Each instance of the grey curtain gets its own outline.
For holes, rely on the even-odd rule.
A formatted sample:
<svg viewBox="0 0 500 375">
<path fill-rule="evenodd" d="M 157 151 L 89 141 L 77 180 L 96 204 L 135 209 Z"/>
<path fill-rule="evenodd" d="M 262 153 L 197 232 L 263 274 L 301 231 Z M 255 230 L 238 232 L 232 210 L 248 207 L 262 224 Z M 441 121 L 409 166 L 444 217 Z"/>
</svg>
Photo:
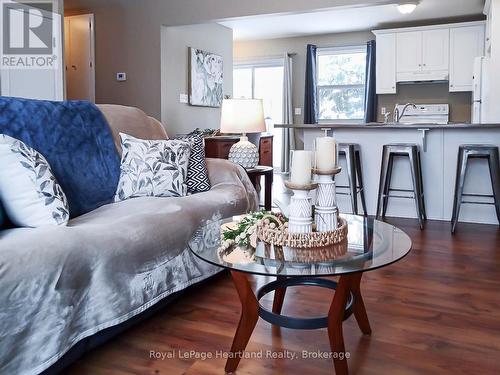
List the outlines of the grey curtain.
<svg viewBox="0 0 500 375">
<path fill-rule="evenodd" d="M 318 116 L 317 87 L 317 77 L 316 73 L 317 69 L 316 64 L 317 46 L 309 44 L 307 46 L 306 68 L 305 87 L 304 114 L 304 124 L 314 124 L 318 123 Z"/>
<path fill-rule="evenodd" d="M 293 124 L 294 120 L 292 97 L 292 91 L 293 85 L 292 81 L 293 67 L 292 55 L 285 53 L 284 60 L 284 76 L 283 99 L 283 124 Z M 281 171 L 284 173 L 288 173 L 290 164 L 290 151 L 295 149 L 295 130 L 291 128 L 289 129 L 283 129 L 281 164 Z"/>
<path fill-rule="evenodd" d="M 377 116 L 377 107 L 376 84 L 376 75 L 375 71 L 376 67 L 376 44 L 375 40 L 372 40 L 367 43 L 366 66 L 365 98 L 365 115 L 364 119 L 365 123 L 376 122 Z"/>
</svg>

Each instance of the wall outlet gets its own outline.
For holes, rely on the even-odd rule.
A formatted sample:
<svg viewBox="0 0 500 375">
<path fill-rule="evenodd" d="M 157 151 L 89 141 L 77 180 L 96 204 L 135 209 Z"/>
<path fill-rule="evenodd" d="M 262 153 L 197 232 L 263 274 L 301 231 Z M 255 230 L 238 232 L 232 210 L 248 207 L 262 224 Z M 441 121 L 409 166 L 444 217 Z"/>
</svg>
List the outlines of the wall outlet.
<svg viewBox="0 0 500 375">
<path fill-rule="evenodd" d="M 294 113 L 296 113 L 294 114 L 298 116 L 302 115 L 302 108 L 295 108 Z"/>
<path fill-rule="evenodd" d="M 120 72 L 116 74 L 116 80 L 122 82 L 127 80 L 127 74 L 124 72 Z"/>
<path fill-rule="evenodd" d="M 189 98 L 187 94 L 180 94 L 179 98 L 179 102 L 183 104 L 188 104 L 189 100 Z"/>
<path fill-rule="evenodd" d="M 381 114 L 384 115 L 388 112 L 387 111 L 386 107 L 382 107 L 381 110 Z"/>
</svg>

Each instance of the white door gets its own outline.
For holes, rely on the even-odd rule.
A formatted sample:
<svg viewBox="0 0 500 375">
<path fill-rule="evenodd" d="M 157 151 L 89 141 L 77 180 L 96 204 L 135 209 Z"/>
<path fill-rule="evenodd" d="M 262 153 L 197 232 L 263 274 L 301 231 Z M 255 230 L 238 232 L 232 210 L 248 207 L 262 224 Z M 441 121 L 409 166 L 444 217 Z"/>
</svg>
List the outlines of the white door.
<svg viewBox="0 0 500 375">
<path fill-rule="evenodd" d="M 62 17 L 58 14 L 37 9 L 36 13 L 29 15 L 32 17 L 38 17 L 50 20 L 53 24 L 53 53 L 57 59 L 56 68 L 44 69 L 36 68 L 12 69 L 0 69 L 1 81 L 1 95 L 6 96 L 19 97 L 32 99 L 49 100 L 59 101 L 64 100 L 64 73 L 63 69 L 64 65 L 62 47 Z M 0 38 L 0 49 L 3 49 L 3 38 Z M 30 19 L 30 22 L 37 23 L 36 20 Z"/>
<path fill-rule="evenodd" d="M 449 29 L 439 29 L 435 30 L 422 31 L 422 70 L 427 71 L 441 71 L 439 70 L 447 71 L 449 68 Z"/>
<path fill-rule="evenodd" d="M 420 71 L 422 66 L 422 31 L 417 31 L 415 32 L 404 32 L 398 33 L 396 38 L 397 42 L 397 72 L 400 73 L 413 72 Z"/>
<path fill-rule="evenodd" d="M 383 34 L 377 35 L 376 44 L 376 89 L 377 94 L 396 94 L 396 35 L 394 32 L 389 34 Z"/>
<path fill-rule="evenodd" d="M 66 75 L 67 99 L 72 100 L 87 100 L 93 102 L 95 101 L 95 73 L 94 50 L 94 16 L 90 14 L 65 17 L 65 37 Z"/>
<path fill-rule="evenodd" d="M 484 26 L 480 25 L 478 26 L 452 28 L 450 31 L 450 72 L 450 92 L 465 91 L 473 91 L 474 62 L 475 58 L 484 54 Z"/>
</svg>

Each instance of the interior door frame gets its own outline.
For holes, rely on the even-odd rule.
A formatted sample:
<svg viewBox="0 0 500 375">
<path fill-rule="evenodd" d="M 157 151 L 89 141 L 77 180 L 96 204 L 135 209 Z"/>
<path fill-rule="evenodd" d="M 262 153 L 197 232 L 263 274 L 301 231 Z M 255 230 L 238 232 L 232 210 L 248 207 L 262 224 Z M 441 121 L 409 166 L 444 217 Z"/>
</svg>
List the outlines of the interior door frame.
<svg viewBox="0 0 500 375">
<path fill-rule="evenodd" d="M 90 61 L 91 67 L 89 81 L 90 79 L 90 101 L 94 103 L 96 99 L 95 80 L 95 22 L 95 18 L 93 13 L 85 13 L 81 14 L 78 14 L 66 16 L 64 18 L 70 20 L 74 18 L 85 16 L 89 18 L 90 36 Z M 67 73 L 69 61 L 65 61 L 66 76 L 66 80 L 65 95 L 67 95 Z M 65 37 L 70 37 L 69 35 L 65 35 Z M 71 44 L 70 47 L 71 50 Z"/>
</svg>

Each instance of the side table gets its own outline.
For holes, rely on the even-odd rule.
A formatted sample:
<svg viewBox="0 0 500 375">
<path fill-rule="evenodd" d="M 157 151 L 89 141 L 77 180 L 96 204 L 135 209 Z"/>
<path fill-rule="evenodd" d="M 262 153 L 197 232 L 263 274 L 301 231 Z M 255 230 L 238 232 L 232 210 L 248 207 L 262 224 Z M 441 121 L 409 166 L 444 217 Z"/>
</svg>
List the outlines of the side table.
<svg viewBox="0 0 500 375">
<path fill-rule="evenodd" d="M 272 208 L 272 192 L 273 176 L 274 170 L 272 167 L 263 166 L 259 166 L 249 169 L 245 169 L 252 183 L 258 192 L 260 193 L 260 180 L 261 176 L 265 176 L 265 193 L 264 206 L 266 210 L 270 211 Z"/>
</svg>

